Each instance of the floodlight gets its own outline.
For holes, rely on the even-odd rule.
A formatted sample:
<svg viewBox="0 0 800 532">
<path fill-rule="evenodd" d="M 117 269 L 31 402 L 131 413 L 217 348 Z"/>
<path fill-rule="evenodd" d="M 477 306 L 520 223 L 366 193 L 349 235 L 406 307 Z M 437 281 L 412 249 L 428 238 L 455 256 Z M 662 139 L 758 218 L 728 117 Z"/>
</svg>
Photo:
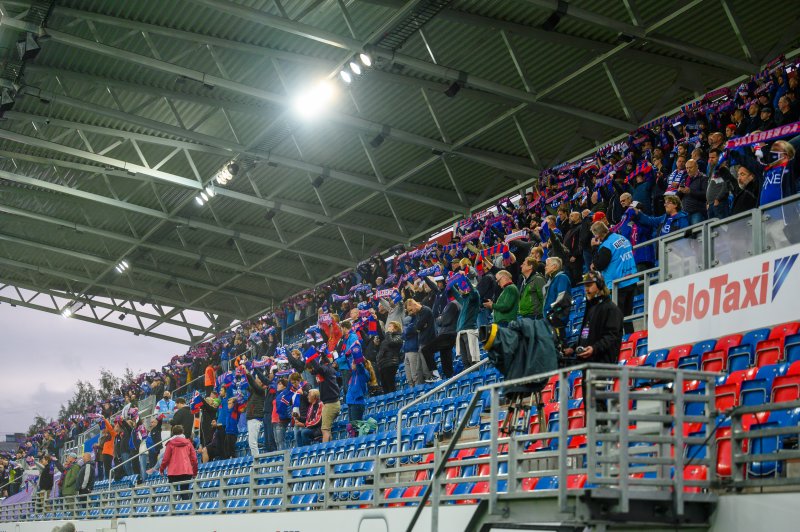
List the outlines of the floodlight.
<svg viewBox="0 0 800 532">
<path fill-rule="evenodd" d="M 353 61 L 349 62 L 349 66 L 352 72 L 356 75 L 360 75 L 362 72 L 361 68 L 357 62 Z"/>
<path fill-rule="evenodd" d="M 358 55 L 361 62 L 365 67 L 369 67 L 372 65 L 372 61 L 369 55 L 365 53 L 362 53 Z"/>
<path fill-rule="evenodd" d="M 352 77 L 350 73 L 346 70 L 342 70 L 341 72 L 340 70 L 340 76 L 345 83 L 351 83 L 352 79 Z"/>
<path fill-rule="evenodd" d="M 328 104 L 333 100 L 336 93 L 334 85 L 327 80 L 321 80 L 308 90 L 302 92 L 296 97 L 292 103 L 293 110 L 302 118 L 307 119 L 313 118 L 323 112 Z"/>
</svg>

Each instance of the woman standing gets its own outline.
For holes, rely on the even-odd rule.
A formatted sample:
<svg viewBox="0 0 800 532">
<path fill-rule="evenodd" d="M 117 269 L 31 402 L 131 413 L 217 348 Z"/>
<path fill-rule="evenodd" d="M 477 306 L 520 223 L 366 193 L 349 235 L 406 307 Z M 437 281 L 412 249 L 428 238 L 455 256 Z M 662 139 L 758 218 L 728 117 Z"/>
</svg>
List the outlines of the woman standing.
<svg viewBox="0 0 800 532">
<path fill-rule="evenodd" d="M 183 427 L 179 425 L 174 425 L 171 433 L 173 437 L 166 443 L 164 456 L 160 468 L 162 475 L 166 469 L 169 483 L 178 483 L 175 490 L 182 492 L 189 489 L 188 481 L 195 477 L 198 471 L 198 465 L 196 451 L 190 439 L 185 437 Z M 191 493 L 178 493 L 178 499 L 186 500 L 191 498 Z"/>
</svg>

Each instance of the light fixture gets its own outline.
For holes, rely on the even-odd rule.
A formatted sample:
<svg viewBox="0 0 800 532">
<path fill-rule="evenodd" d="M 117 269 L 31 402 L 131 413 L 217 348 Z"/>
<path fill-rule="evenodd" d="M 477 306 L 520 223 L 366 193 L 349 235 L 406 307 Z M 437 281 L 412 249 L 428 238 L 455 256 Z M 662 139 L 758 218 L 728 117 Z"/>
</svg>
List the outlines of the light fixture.
<svg viewBox="0 0 800 532">
<path fill-rule="evenodd" d="M 318 189 L 323 183 L 324 179 L 322 175 L 320 175 L 313 179 L 311 183 L 312 187 L 313 187 Z"/>
<path fill-rule="evenodd" d="M 451 98 L 455 96 L 460 91 L 461 87 L 460 83 L 457 81 L 451 84 L 444 92 L 445 95 Z"/>
<path fill-rule="evenodd" d="M 341 72 L 340 70 L 340 76 L 345 83 L 351 83 L 352 79 L 352 77 L 350 73 L 346 70 L 342 70 Z"/>
<path fill-rule="evenodd" d="M 205 191 L 206 195 L 210 198 L 215 196 L 216 193 L 214 189 L 213 185 L 209 184 L 209 185 L 205 187 Z"/>
<path fill-rule="evenodd" d="M 61 314 L 64 318 L 68 318 L 72 316 L 79 310 L 84 306 L 84 303 L 79 301 L 74 301 L 69 304 L 62 310 Z"/>
<path fill-rule="evenodd" d="M 215 179 L 218 184 L 223 185 L 227 184 L 230 180 L 238 174 L 240 167 L 236 162 L 231 161 L 230 163 L 226 164 L 223 168 L 219 170 L 215 176 Z"/>
<path fill-rule="evenodd" d="M 314 118 L 324 111 L 327 106 L 334 98 L 336 94 L 336 90 L 333 84 L 327 80 L 321 80 L 307 90 L 300 93 L 292 102 L 292 107 L 295 113 L 304 119 Z"/>
<path fill-rule="evenodd" d="M 269 221 L 273 219 L 276 213 L 274 210 L 269 210 L 265 213 L 264 218 Z"/>
<path fill-rule="evenodd" d="M 196 196 L 195 199 L 195 200 L 201 207 L 205 203 L 201 196 Z"/>
<path fill-rule="evenodd" d="M 129 263 L 125 260 L 121 260 L 115 267 L 118 273 L 122 273 L 128 269 L 129 267 Z"/>
<path fill-rule="evenodd" d="M 384 141 L 385 139 L 384 134 L 380 133 L 370 141 L 370 145 L 374 148 L 378 148 Z"/>
<path fill-rule="evenodd" d="M 365 53 L 362 53 L 358 55 L 361 62 L 365 67 L 369 67 L 372 65 L 372 61 L 369 55 Z"/>
<path fill-rule="evenodd" d="M 207 195 L 204 191 L 200 193 L 200 197 L 205 201 L 207 202 L 209 199 L 208 195 Z"/>
<path fill-rule="evenodd" d="M 357 62 L 353 61 L 349 62 L 349 66 L 352 72 L 356 75 L 360 75 L 362 72 L 361 68 Z"/>
<path fill-rule="evenodd" d="M 126 314 L 125 313 L 121 313 L 118 317 L 119 320 L 122 321 L 126 318 Z"/>
</svg>

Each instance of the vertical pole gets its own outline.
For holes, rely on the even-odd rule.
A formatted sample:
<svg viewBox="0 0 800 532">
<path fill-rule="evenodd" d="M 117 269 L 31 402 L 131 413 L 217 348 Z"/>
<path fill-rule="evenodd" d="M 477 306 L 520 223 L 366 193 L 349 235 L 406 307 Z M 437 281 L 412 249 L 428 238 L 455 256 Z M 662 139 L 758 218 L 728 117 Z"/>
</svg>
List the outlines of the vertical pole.
<svg viewBox="0 0 800 532">
<path fill-rule="evenodd" d="M 584 408 L 586 417 L 587 435 L 587 478 L 590 483 L 601 476 L 597 470 L 596 458 L 597 456 L 597 444 L 596 433 L 597 427 L 596 412 L 594 406 L 594 402 L 593 370 L 589 368 L 584 371 L 584 377 L 586 397 L 584 397 Z"/>
<path fill-rule="evenodd" d="M 376 454 L 374 456 L 373 483 L 373 507 L 380 507 L 383 501 L 381 500 L 383 493 L 382 484 L 383 486 L 382 471 L 382 459 L 380 455 Z"/>
<path fill-rule="evenodd" d="M 563 370 L 558 374 L 559 382 L 559 420 L 558 453 L 558 464 L 559 476 L 558 493 L 560 512 L 567 513 L 567 480 L 568 476 L 567 451 L 567 435 L 569 424 L 569 388 L 567 378 L 568 370 Z"/>
<path fill-rule="evenodd" d="M 432 491 L 431 496 L 431 531 L 438 531 L 439 517 L 440 482 L 438 472 L 440 463 L 442 459 L 441 450 L 439 446 L 439 438 L 434 438 L 434 460 L 432 473 L 432 482 L 431 487 Z"/>
<path fill-rule="evenodd" d="M 628 474 L 630 460 L 629 455 L 628 429 L 629 423 L 629 377 L 630 371 L 627 366 L 622 366 L 620 388 L 618 425 L 619 441 L 619 455 L 620 459 L 619 470 L 619 486 L 621 498 L 620 503 L 620 512 L 624 514 L 629 512 Z"/>
<path fill-rule="evenodd" d="M 684 382 L 684 370 L 678 369 L 677 371 L 674 390 L 676 395 L 675 404 L 676 427 L 674 433 L 675 440 L 674 455 L 675 462 L 674 485 L 676 510 L 676 514 L 681 517 L 684 513 L 684 444 L 683 429 L 685 421 L 684 418 L 685 413 L 683 392 Z M 715 464 L 710 466 L 715 468 Z"/>
<path fill-rule="evenodd" d="M 490 396 L 490 466 L 489 493 L 489 515 L 495 515 L 497 510 L 497 485 L 498 463 L 497 457 L 498 449 L 498 429 L 499 395 L 498 388 L 495 387 L 491 389 Z"/>
</svg>

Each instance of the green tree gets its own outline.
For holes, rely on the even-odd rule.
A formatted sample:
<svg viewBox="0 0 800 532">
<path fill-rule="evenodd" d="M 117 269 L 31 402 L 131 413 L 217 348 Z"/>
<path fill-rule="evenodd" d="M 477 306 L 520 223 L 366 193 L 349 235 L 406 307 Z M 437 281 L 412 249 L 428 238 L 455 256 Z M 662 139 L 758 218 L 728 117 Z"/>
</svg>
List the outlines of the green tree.
<svg viewBox="0 0 800 532">
<path fill-rule="evenodd" d="M 41 432 L 50 422 L 40 414 L 36 413 L 33 424 L 29 427 L 28 432 L 28 436 L 32 436 L 37 433 Z"/>
</svg>

